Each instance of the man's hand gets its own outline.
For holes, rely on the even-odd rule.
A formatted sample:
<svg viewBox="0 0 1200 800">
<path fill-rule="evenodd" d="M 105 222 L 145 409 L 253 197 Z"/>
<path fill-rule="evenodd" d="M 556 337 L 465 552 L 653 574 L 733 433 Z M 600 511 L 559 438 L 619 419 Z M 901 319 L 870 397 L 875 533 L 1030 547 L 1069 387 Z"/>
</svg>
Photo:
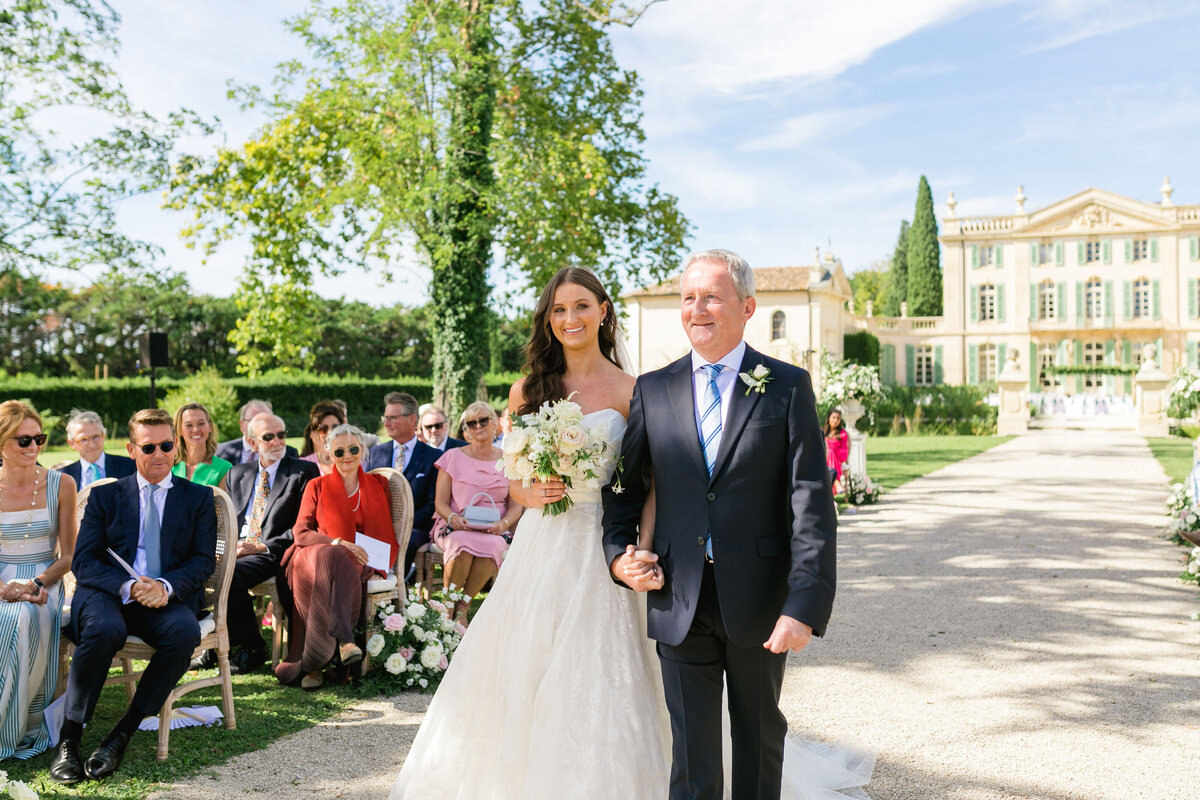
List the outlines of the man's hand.
<svg viewBox="0 0 1200 800">
<path fill-rule="evenodd" d="M 130 589 L 130 595 L 133 600 L 148 608 L 160 608 L 166 606 L 169 598 L 166 587 L 161 582 L 143 575 L 138 581 L 133 583 Z"/>
<path fill-rule="evenodd" d="M 769 639 L 762 646 L 774 653 L 783 653 L 789 651 L 799 651 L 808 645 L 812 637 L 812 627 L 794 618 L 782 614 L 778 619 Z"/>
<path fill-rule="evenodd" d="M 237 556 L 238 558 L 249 555 L 269 552 L 267 546 L 261 542 L 252 542 L 248 540 L 244 540 L 238 543 Z"/>
<path fill-rule="evenodd" d="M 625 552 L 614 560 L 610 568 L 614 577 L 636 592 L 643 592 L 660 589 L 665 584 L 665 578 L 657 562 L 659 555 L 647 550 L 637 550 L 634 545 L 628 545 Z"/>
</svg>

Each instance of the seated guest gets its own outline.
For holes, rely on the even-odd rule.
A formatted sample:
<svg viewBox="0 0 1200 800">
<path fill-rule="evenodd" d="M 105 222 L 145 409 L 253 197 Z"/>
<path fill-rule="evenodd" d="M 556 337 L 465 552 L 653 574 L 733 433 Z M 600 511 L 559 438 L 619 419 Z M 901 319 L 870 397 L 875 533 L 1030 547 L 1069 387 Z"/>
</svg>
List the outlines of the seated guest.
<svg viewBox="0 0 1200 800">
<path fill-rule="evenodd" d="M 63 468 L 62 472 L 72 477 L 78 488 L 107 477 L 120 478 L 133 474 L 135 467 L 133 460 L 125 456 L 104 453 L 106 431 L 100 416 L 94 412 L 72 409 L 66 425 L 68 445 L 80 455 L 79 460 Z"/>
<path fill-rule="evenodd" d="M 328 433 L 325 446 L 333 457 L 334 471 L 308 482 L 294 530 L 294 541 L 282 559 L 294 606 L 289 629 L 289 653 L 274 671 L 281 682 L 288 685 L 301 677 L 301 687 L 314 690 L 323 683 L 322 670 L 336 660 L 344 667 L 362 660 L 362 649 L 355 639 L 355 628 L 364 624 L 366 580 L 384 573 L 368 566 L 368 551 L 358 543 L 366 537 L 389 546 L 388 564 L 394 564 L 398 549 L 392 519 L 386 478 L 363 472 L 362 461 L 365 450 L 359 428 L 341 424 Z"/>
<path fill-rule="evenodd" d="M 339 425 L 346 424 L 345 410 L 335 402 L 326 400 L 316 403 L 310 411 L 309 421 L 304 430 L 304 442 L 301 454 L 302 460 L 317 464 L 321 475 L 329 474 L 333 470 L 332 459 L 325 447 L 327 433 Z"/>
<path fill-rule="evenodd" d="M 232 466 L 230 462 L 216 455 L 217 439 L 217 429 L 204 405 L 198 403 L 187 403 L 176 412 L 174 422 L 178 436 L 176 462 L 172 474 L 206 486 L 216 486 L 227 492 L 225 478 Z"/>
<path fill-rule="evenodd" d="M 391 440 L 371 448 L 367 464 L 368 470 L 384 467 L 391 467 L 403 473 L 411 488 L 414 507 L 413 529 L 405 557 L 404 568 L 407 573 L 411 569 L 417 549 L 428 542 L 433 520 L 436 480 L 434 463 L 441 453 L 416 439 L 417 415 L 418 405 L 411 393 L 393 392 L 384 397 L 385 408 L 382 420 Z"/>
<path fill-rule="evenodd" d="M 231 658 L 231 668 L 235 675 L 260 669 L 267 659 L 267 649 L 260 632 L 250 590 L 269 578 L 276 577 L 280 562 L 293 540 L 292 529 L 296 522 L 304 490 L 309 480 L 319 476 L 318 466 L 286 454 L 284 421 L 271 413 L 262 413 L 252 419 L 246 431 L 259 457 L 253 462 L 234 466 L 228 475 L 229 493 L 238 512 L 239 540 L 236 563 L 228 600 L 227 617 L 231 646 L 237 649 Z M 278 583 L 284 583 L 283 575 L 278 575 Z"/>
<path fill-rule="evenodd" d="M 492 443 L 498 423 L 496 413 L 486 401 L 478 401 L 469 405 L 463 414 L 468 442 L 464 447 L 447 450 L 435 463 L 439 471 L 436 486 L 436 511 L 439 518 L 432 531 L 432 539 L 443 552 L 445 584 L 460 588 L 468 598 L 455 606 L 455 618 L 465 625 L 470 602 L 497 573 L 509 544 L 510 534 L 523 512 L 523 507 L 508 495 L 509 484 L 503 472 L 495 468 L 503 453 Z M 479 494 L 490 496 L 501 516 L 499 521 L 482 528 L 469 526 L 461 512 L 469 505 L 494 507 Z"/>
<path fill-rule="evenodd" d="M 334 399 L 328 402 L 331 402 L 339 407 L 344 417 L 347 424 L 353 424 L 350 417 L 347 403 L 341 399 Z M 379 443 L 379 437 L 373 433 L 364 430 L 363 433 L 364 444 L 368 450 Z"/>
<path fill-rule="evenodd" d="M 198 620 L 204 597 L 203 585 L 214 571 L 217 526 L 212 489 L 171 476 L 176 438 L 171 416 L 162 409 L 139 410 L 130 420 L 128 451 L 137 464 L 136 474 L 92 489 L 84 511 L 72 563 L 76 584 L 67 636 L 77 645 L 70 667 L 60 739 L 50 770 L 51 779 L 64 784 L 105 777 L 117 769 L 131 737 L 144 717 L 158 714 L 169 693 L 188 668 L 191 656 L 201 640 Z M 85 762 L 79 753 L 83 727 L 91 718 L 111 662 L 131 633 L 156 649 L 139 681 L 129 708 Z M 110 548 L 140 576 L 134 580 L 109 552 Z"/>
<path fill-rule="evenodd" d="M 235 439 L 219 443 L 216 450 L 216 455 L 230 462 L 234 465 L 253 462 L 257 457 L 256 451 L 250 442 L 248 427 L 249 421 L 259 414 L 273 412 L 272 404 L 267 400 L 251 399 L 244 404 L 239 410 L 239 424 L 242 436 Z M 298 456 L 296 451 L 292 446 L 287 446 L 287 453 L 292 456 Z"/>
<path fill-rule="evenodd" d="M 439 406 L 428 404 L 421 413 L 419 432 L 422 441 L 434 449 L 444 452 L 450 449 L 464 446 L 466 442 L 462 439 L 451 437 L 445 412 Z"/>
<path fill-rule="evenodd" d="M 0 760 L 11 758 L 28 759 L 50 748 L 51 735 L 42 712 L 57 688 L 60 619 L 64 601 L 63 575 L 69 570 L 76 537 L 74 482 L 37 465 L 39 451 L 45 440 L 40 417 L 30 405 L 12 399 L 0 404 L 0 453 L 5 461 L 0 471 L 0 689 Z"/>
</svg>

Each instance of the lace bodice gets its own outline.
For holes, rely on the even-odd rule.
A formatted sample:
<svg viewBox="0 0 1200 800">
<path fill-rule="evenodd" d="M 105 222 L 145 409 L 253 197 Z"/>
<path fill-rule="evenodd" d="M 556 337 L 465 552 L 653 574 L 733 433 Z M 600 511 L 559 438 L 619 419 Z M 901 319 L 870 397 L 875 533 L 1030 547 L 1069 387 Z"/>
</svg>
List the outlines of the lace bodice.
<svg viewBox="0 0 1200 800">
<path fill-rule="evenodd" d="M 583 419 L 586 427 L 592 432 L 598 427 L 603 429 L 602 438 L 610 445 L 599 465 L 600 469 L 601 485 L 607 484 L 610 480 L 621 449 L 622 438 L 626 428 L 626 421 L 623 415 L 615 409 L 607 408 L 585 414 Z M 600 490 L 579 487 L 569 490 L 570 497 L 577 503 L 600 502 Z"/>
</svg>

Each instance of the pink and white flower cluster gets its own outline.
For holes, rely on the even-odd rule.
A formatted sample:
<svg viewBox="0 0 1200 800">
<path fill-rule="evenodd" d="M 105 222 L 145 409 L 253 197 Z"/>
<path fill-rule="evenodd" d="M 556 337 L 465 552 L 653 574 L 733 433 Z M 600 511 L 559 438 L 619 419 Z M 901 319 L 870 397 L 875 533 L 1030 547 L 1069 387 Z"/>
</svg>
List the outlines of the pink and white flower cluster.
<svg viewBox="0 0 1200 800">
<path fill-rule="evenodd" d="M 379 608 L 376 614 L 378 632 L 367 639 L 366 648 L 373 660 L 383 655 L 382 670 L 375 677 L 395 690 L 414 688 L 431 691 L 437 687 L 466 629 L 451 619 L 449 609 L 464 596 L 455 592 L 445 593 L 445 602 L 435 599 L 424 601 L 416 588 L 409 590 L 405 603 L 399 607 L 391 604 Z"/>
</svg>

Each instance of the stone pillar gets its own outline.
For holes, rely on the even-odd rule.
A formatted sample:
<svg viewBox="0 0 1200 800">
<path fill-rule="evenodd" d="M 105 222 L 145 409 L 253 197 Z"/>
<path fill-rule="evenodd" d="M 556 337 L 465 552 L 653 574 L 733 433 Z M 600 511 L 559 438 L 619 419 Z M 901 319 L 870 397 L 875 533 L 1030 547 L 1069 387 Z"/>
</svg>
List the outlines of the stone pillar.
<svg viewBox="0 0 1200 800">
<path fill-rule="evenodd" d="M 1027 407 L 1026 394 L 1028 387 L 1028 377 L 1019 366 L 1019 352 L 1017 348 L 1011 348 L 1004 366 L 997 379 L 999 391 L 998 435 L 1004 436 L 1022 434 L 1028 431 L 1029 412 Z"/>
<path fill-rule="evenodd" d="M 865 442 L 866 434 L 857 430 L 856 424 L 866 410 L 860 401 L 856 399 L 844 401 L 841 407 L 843 417 L 849 436 L 850 448 L 847 469 L 856 475 L 865 477 L 867 475 Z"/>
<path fill-rule="evenodd" d="M 1171 378 L 1161 370 L 1156 360 L 1157 348 L 1152 344 L 1148 344 L 1144 347 L 1142 365 L 1134 378 L 1135 394 L 1135 405 L 1137 416 L 1137 432 L 1145 436 L 1164 437 L 1169 435 L 1169 426 L 1166 414 L 1167 398 L 1166 388 Z"/>
</svg>

